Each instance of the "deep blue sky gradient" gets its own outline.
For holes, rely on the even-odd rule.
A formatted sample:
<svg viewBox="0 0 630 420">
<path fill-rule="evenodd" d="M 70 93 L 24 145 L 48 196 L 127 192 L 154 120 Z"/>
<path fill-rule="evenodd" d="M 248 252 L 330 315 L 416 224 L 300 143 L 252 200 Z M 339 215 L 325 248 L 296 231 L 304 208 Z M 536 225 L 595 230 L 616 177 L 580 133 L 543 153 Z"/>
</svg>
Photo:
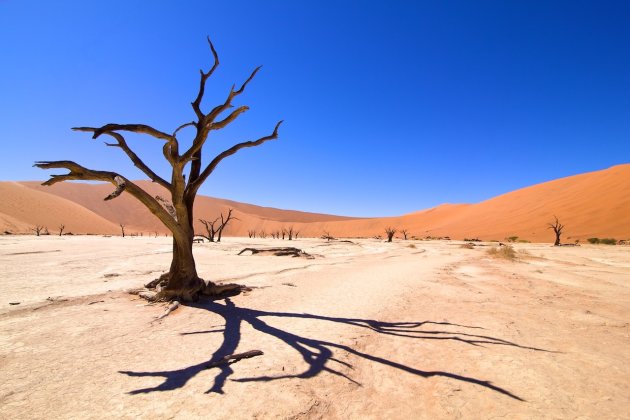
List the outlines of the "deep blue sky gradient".
<svg viewBox="0 0 630 420">
<path fill-rule="evenodd" d="M 105 147 L 85 133 L 70 132 L 70 126 L 98 126 L 112 122 L 149 124 L 168 132 L 194 117 L 190 104 L 197 92 L 199 68 L 208 68 L 212 60 L 204 37 L 210 35 L 220 55 L 221 65 L 209 83 L 205 110 L 223 101 L 232 83 L 240 84 L 257 64 L 265 66 L 237 102 L 252 108 L 224 132 L 209 139 L 206 157 L 238 142 L 268 134 L 278 119 L 284 119 L 280 140 L 242 151 L 224 162 L 201 190 L 203 194 L 274 207 L 359 216 L 379 216 L 403 214 L 444 203 L 477 202 L 527 185 L 630 162 L 630 2 L 624 1 L 228 1 L 56 1 L 0 0 L 0 134 L 3 147 L 0 169 L 1 180 L 45 180 L 46 173 L 31 166 L 35 160 L 70 159 L 94 169 L 115 170 L 130 178 L 143 178 L 119 149 Z M 131 146 L 164 176 L 169 176 L 161 155 L 161 143 L 148 137 L 130 137 Z"/>
</svg>

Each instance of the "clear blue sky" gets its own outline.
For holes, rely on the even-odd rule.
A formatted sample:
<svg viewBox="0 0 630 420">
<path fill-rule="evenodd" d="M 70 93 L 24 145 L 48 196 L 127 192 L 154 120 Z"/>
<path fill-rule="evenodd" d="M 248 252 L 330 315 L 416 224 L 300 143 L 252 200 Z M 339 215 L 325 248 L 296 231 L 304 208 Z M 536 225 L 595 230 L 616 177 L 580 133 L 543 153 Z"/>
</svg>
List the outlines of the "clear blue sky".
<svg viewBox="0 0 630 420">
<path fill-rule="evenodd" d="M 279 140 L 242 151 L 224 162 L 201 190 L 203 194 L 274 207 L 350 215 L 377 216 L 402 214 L 444 203 L 478 202 L 496 195 L 544 181 L 630 162 L 630 2 L 626 1 L 224 1 L 50 1 L 0 0 L 0 133 L 3 149 L 0 168 L 1 180 L 45 180 L 48 172 L 30 167 L 35 160 L 71 159 L 93 169 L 115 170 L 132 179 L 142 177 L 118 149 L 105 147 L 85 133 L 71 132 L 73 126 L 98 126 L 108 123 L 146 123 L 168 132 L 195 116 L 189 104 L 196 95 L 200 67 L 207 69 L 212 60 L 204 37 L 210 35 L 220 55 L 221 65 L 209 83 L 205 110 L 223 100 L 232 83 L 241 83 L 256 65 L 265 65 L 238 103 L 252 108 L 220 136 L 210 138 L 206 157 L 238 142 L 268 134 L 278 119 L 285 119 Z M 138 153 L 168 177 L 158 142 L 146 137 L 129 140 Z"/>
</svg>

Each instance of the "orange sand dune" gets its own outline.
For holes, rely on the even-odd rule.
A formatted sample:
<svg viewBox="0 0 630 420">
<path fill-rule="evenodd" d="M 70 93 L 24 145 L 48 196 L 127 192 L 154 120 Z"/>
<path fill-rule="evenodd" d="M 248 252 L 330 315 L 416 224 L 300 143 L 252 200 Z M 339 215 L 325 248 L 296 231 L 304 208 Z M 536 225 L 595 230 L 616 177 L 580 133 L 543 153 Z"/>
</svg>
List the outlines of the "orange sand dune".
<svg viewBox="0 0 630 420">
<path fill-rule="evenodd" d="M 539 184 L 511 192 L 474 205 L 444 205 L 431 209 L 399 217 L 364 220 L 341 223 L 330 223 L 328 227 L 332 233 L 342 236 L 354 236 L 383 235 L 386 225 L 408 229 L 410 234 L 421 237 L 428 236 L 448 236 L 459 239 L 477 237 L 487 240 L 502 240 L 507 237 L 514 236 L 531 241 L 546 242 L 553 240 L 553 232 L 546 226 L 556 215 L 565 227 L 563 238 L 567 240 L 583 239 L 591 237 L 626 239 L 630 238 L 630 163 L 612 167 L 608 169 L 564 178 Z"/>
<path fill-rule="evenodd" d="M 100 215 L 95 213 L 75 202 L 45 191 L 29 188 L 21 183 L 13 182 L 0 182 L 0 228 L 3 232 L 8 231 L 15 233 L 30 231 L 32 227 L 39 225 L 47 227 L 51 234 L 57 233 L 60 224 L 65 224 L 65 232 L 71 232 L 76 234 L 97 233 L 110 233 L 119 231 L 118 226 Z"/>
<path fill-rule="evenodd" d="M 212 220 L 233 207 L 236 219 L 224 233 L 231 236 L 245 236 L 249 230 L 272 232 L 292 225 L 303 236 L 321 236 L 324 231 L 338 237 L 362 237 L 383 236 L 387 226 L 408 230 L 409 236 L 449 236 L 454 239 L 473 237 L 501 240 L 510 235 L 537 242 L 550 242 L 554 236 L 546 226 L 556 214 L 566 226 L 563 238 L 568 241 L 593 237 L 630 238 L 630 163 L 603 170 L 564 178 L 536 185 L 505 194 L 477 204 L 448 204 L 398 217 L 376 218 L 352 218 L 269 208 L 203 196 L 199 196 L 195 205 L 195 217 Z M 72 227 L 77 232 L 110 233 L 119 232 L 119 223 L 125 224 L 127 232 L 162 233 L 167 232 L 159 221 L 131 196 L 125 194 L 114 200 L 106 202 L 102 199 L 112 191 L 112 185 L 100 184 L 62 183 L 49 187 L 41 186 L 38 182 L 0 183 L 5 200 L 0 208 L 0 229 L 21 232 L 38 223 L 56 228 L 60 222 Z M 168 196 L 161 187 L 147 181 L 138 182 L 153 195 Z M 197 232 L 203 232 L 202 224 L 196 222 Z"/>
</svg>

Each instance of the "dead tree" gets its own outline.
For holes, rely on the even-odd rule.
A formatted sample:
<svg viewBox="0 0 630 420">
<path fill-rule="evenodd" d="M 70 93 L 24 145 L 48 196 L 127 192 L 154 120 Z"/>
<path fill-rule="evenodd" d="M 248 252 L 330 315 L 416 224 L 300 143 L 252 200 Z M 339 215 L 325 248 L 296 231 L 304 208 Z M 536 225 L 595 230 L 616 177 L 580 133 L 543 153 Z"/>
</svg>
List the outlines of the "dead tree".
<svg viewBox="0 0 630 420">
<path fill-rule="evenodd" d="M 125 225 L 121 223 L 119 225 L 121 229 L 122 236 L 124 239 L 125 235 Z"/>
<path fill-rule="evenodd" d="M 299 236 L 300 231 L 295 230 L 294 233 L 294 239 L 298 240 L 296 239 L 298 239 L 298 234 Z"/>
<path fill-rule="evenodd" d="M 207 236 L 203 235 L 209 242 L 214 242 L 217 231 L 216 227 L 215 229 L 215 224 L 216 224 L 219 218 L 217 217 L 214 221 L 210 222 L 209 220 L 201 219 L 198 220 L 204 225 L 207 232 Z"/>
<path fill-rule="evenodd" d="M 209 37 L 208 42 L 213 58 L 213 66 L 206 72 L 201 69 L 198 92 L 191 105 L 195 115 L 195 120 L 182 124 L 171 131 L 162 131 L 144 124 L 107 124 L 100 127 L 78 127 L 73 130 L 91 133 L 94 139 L 104 135 L 111 137 L 113 142 L 106 145 L 121 149 L 139 170 L 168 192 L 176 216 L 171 215 L 155 198 L 132 181 L 115 172 L 89 169 L 72 161 L 37 161 L 35 166 L 44 169 L 68 169 L 68 173 L 53 176 L 43 185 L 52 185 L 59 182 L 73 180 L 102 181 L 111 183 L 116 189 L 104 199 L 111 200 L 126 192 L 138 200 L 168 228 L 173 237 L 173 256 L 169 271 L 156 280 L 148 284 L 149 288 L 160 289 L 155 298 L 160 299 L 196 300 L 201 293 L 213 295 L 226 290 L 210 282 L 206 282 L 198 276 L 192 250 L 194 234 L 193 225 L 193 205 L 199 189 L 222 161 L 243 149 L 257 146 L 278 138 L 278 131 L 282 121 L 277 122 L 271 134 L 249 141 L 238 143 L 209 159 L 202 152 L 210 132 L 225 128 L 250 108 L 246 106 L 235 107 L 234 100 L 241 95 L 260 69 L 256 68 L 237 90 L 234 85 L 229 91 L 224 102 L 205 112 L 202 106 L 207 81 L 219 65 L 218 55 Z M 163 177 L 154 172 L 132 149 L 123 136 L 127 132 L 149 135 L 158 141 L 163 155 L 171 170 L 167 177 Z M 182 129 L 193 129 L 193 138 L 189 147 L 179 143 L 178 134 Z"/>
<path fill-rule="evenodd" d="M 238 220 L 238 218 L 232 216 L 233 209 L 229 208 L 227 215 L 224 219 L 223 213 L 220 214 L 221 222 L 217 230 L 217 242 L 221 241 L 223 231 L 227 225 L 231 220 Z"/>
<path fill-rule="evenodd" d="M 563 230 L 565 226 L 560 223 L 557 217 L 558 216 L 554 216 L 555 221 L 552 223 L 548 223 L 548 229 L 553 229 L 554 232 L 556 237 L 555 239 L 554 246 L 559 246 L 560 244 L 560 238 L 562 231 Z"/>
<path fill-rule="evenodd" d="M 392 242 L 394 236 L 397 231 L 396 229 L 391 227 L 387 227 L 385 230 L 385 231 L 387 235 L 387 242 Z"/>
<path fill-rule="evenodd" d="M 293 240 L 294 235 L 295 233 L 294 228 L 295 227 L 291 226 L 286 230 L 288 237 L 288 239 L 289 241 Z"/>
<path fill-rule="evenodd" d="M 321 237 L 322 239 L 326 239 L 329 243 L 332 240 L 336 240 L 328 231 L 324 231 L 324 233 Z"/>
<path fill-rule="evenodd" d="M 62 236 L 63 232 L 64 228 L 65 230 L 65 225 L 61 224 L 59 226 L 59 236 Z"/>
<path fill-rule="evenodd" d="M 408 230 L 406 229 L 401 229 L 400 232 L 403 236 L 404 240 L 407 240 L 408 238 Z"/>
<path fill-rule="evenodd" d="M 254 230 L 250 230 L 246 231 L 248 232 L 248 237 L 251 238 L 255 238 L 256 236 L 256 231 Z"/>
<path fill-rule="evenodd" d="M 287 233 L 287 230 L 284 228 L 281 229 L 282 240 L 285 240 L 285 237 Z"/>
<path fill-rule="evenodd" d="M 37 225 L 30 229 L 35 232 L 36 236 L 40 236 L 42 233 L 44 229 L 44 226 L 38 225 Z"/>
<path fill-rule="evenodd" d="M 266 239 L 267 235 L 267 234 L 265 230 L 261 230 L 259 233 L 259 237 L 263 239 Z"/>
</svg>

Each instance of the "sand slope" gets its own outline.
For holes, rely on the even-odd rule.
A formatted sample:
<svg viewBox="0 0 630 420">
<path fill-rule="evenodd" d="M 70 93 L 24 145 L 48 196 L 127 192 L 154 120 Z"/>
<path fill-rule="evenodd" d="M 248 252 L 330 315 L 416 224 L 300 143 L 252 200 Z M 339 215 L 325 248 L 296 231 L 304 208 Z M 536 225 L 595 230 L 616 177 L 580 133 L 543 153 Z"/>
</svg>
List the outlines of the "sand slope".
<svg viewBox="0 0 630 420">
<path fill-rule="evenodd" d="M 383 236 L 387 226 L 408 230 L 409 236 L 448 236 L 459 239 L 477 237 L 488 240 L 500 240 L 512 236 L 536 242 L 548 242 L 553 240 L 553 233 L 546 227 L 556 214 L 566 226 L 563 239 L 570 242 L 591 237 L 613 237 L 619 239 L 630 239 L 630 163 L 594 172 L 563 178 L 514 191 L 477 204 L 448 204 L 398 217 L 378 218 L 352 218 L 269 208 L 203 196 L 197 197 L 195 217 L 212 220 L 232 207 L 236 219 L 224 234 L 235 236 L 246 236 L 249 230 L 272 232 L 292 225 L 302 236 L 319 237 L 326 231 L 338 237 L 364 237 Z M 0 228 L 19 232 L 36 223 L 56 226 L 60 223 L 68 224 L 66 213 L 49 211 L 41 196 L 29 191 L 44 192 L 77 204 L 93 215 L 84 231 L 118 233 L 118 223 L 126 224 L 128 232 L 159 233 L 167 232 L 159 221 L 131 196 L 125 194 L 113 201 L 102 201 L 113 190 L 110 185 L 96 184 L 63 183 L 46 188 L 37 182 L 3 183 L 5 202 L 0 209 Z M 166 196 L 165 190 L 147 181 L 138 182 L 153 195 Z M 203 232 L 203 226 L 196 221 L 196 231 Z M 28 188 L 17 188 L 18 184 Z"/>
<path fill-rule="evenodd" d="M 47 226 L 51 234 L 57 233 L 60 224 L 65 224 L 65 232 L 72 232 L 76 234 L 117 232 L 118 228 L 115 224 L 100 215 L 77 203 L 46 191 L 33 189 L 16 182 L 0 182 L 0 197 L 4 197 L 0 202 L 0 229 L 15 232 L 27 232 L 34 226 L 38 225 Z"/>
</svg>

